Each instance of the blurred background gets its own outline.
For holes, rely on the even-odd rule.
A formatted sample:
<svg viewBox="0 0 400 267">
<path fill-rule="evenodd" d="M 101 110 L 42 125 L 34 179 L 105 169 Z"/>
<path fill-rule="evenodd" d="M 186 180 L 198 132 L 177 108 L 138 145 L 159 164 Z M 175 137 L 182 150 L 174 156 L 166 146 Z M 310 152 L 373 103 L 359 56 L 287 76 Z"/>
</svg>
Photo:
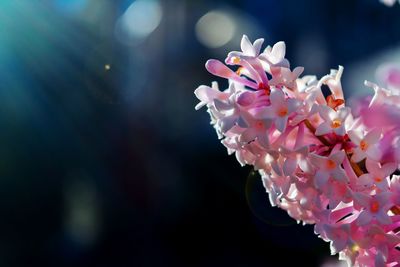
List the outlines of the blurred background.
<svg viewBox="0 0 400 267">
<path fill-rule="evenodd" d="M 192 91 L 199 85 L 219 81 L 222 89 L 228 84 L 207 73 L 203 65 L 208 58 L 224 59 L 229 50 L 239 50 L 242 33 L 253 39 L 264 37 L 268 45 L 284 39 L 287 45 L 287 55 L 293 66 L 305 66 L 305 74 L 324 75 L 340 64 L 346 66 L 343 81 L 347 95 L 371 93 L 363 85 L 364 78 L 375 82 L 374 73 L 379 64 L 388 61 L 400 62 L 400 5 L 389 8 L 374 0 L 257 0 L 251 1 L 225 0 L 0 0 L 0 266 L 108 266 L 113 267 L 142 266 L 292 266 L 301 262 L 302 266 L 330 266 L 329 245 L 316 237 L 311 226 L 300 226 L 282 211 L 271 207 L 259 177 L 248 167 L 241 167 L 219 142 L 205 110 L 194 111 L 196 100 Z"/>
</svg>

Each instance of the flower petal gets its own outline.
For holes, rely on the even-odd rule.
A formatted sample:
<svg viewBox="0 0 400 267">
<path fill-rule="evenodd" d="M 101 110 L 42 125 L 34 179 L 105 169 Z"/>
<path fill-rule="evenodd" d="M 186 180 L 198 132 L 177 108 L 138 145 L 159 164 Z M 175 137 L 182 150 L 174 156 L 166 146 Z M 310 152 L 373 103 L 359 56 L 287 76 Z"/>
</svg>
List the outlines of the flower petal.
<svg viewBox="0 0 400 267">
<path fill-rule="evenodd" d="M 254 56 L 255 56 L 256 52 L 252 44 L 247 36 L 248 35 L 243 35 L 242 39 L 241 40 L 241 49 L 245 55 Z"/>
<path fill-rule="evenodd" d="M 287 123 L 288 117 L 289 116 L 285 116 L 283 117 L 277 117 L 275 121 L 275 125 L 278 131 L 279 130 L 282 134 L 285 131 Z"/>
<path fill-rule="evenodd" d="M 368 212 L 364 210 L 359 214 L 359 215 L 357 219 L 356 220 L 357 225 L 361 226 L 366 225 L 371 222 L 372 218 L 371 214 Z"/>
<path fill-rule="evenodd" d="M 377 143 L 381 137 L 382 132 L 381 129 L 376 128 L 369 132 L 368 132 L 364 139 L 366 142 L 367 143 L 370 145 Z"/>
<path fill-rule="evenodd" d="M 324 122 L 322 123 L 318 126 L 316 130 L 315 135 L 319 136 L 327 134 L 332 132 L 332 129 L 329 122 Z"/>
<path fill-rule="evenodd" d="M 315 175 L 315 178 L 314 183 L 316 187 L 317 188 L 319 189 L 323 187 L 327 182 L 329 178 L 329 173 L 324 171 L 319 170 Z"/>
<path fill-rule="evenodd" d="M 241 77 L 234 72 L 221 62 L 219 60 L 211 59 L 207 61 L 205 66 L 208 71 L 212 74 L 220 77 L 233 80 L 243 84 L 250 87 L 254 89 L 258 89 L 258 85 L 246 79 Z"/>
</svg>

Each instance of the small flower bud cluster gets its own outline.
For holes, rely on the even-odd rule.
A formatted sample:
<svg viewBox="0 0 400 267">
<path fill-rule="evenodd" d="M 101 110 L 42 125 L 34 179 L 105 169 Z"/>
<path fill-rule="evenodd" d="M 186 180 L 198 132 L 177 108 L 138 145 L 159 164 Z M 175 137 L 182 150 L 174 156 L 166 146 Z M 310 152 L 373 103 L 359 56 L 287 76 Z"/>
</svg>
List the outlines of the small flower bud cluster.
<svg viewBox="0 0 400 267">
<path fill-rule="evenodd" d="M 289 61 L 285 57 L 285 42 L 279 42 L 261 52 L 263 39 L 257 39 L 253 44 L 243 35 L 240 51 L 230 52 L 224 63 L 213 59 L 207 61 L 206 68 L 211 74 L 228 79 L 229 87 L 221 92 L 215 82 L 210 86 L 201 85 L 194 91 L 200 102 L 195 109 L 206 106 L 211 117 L 211 123 L 229 154 L 234 154 L 241 165 L 251 165 L 260 173 L 271 204 L 286 210 L 291 217 L 305 224 L 315 224 L 315 233 L 330 244 L 332 254 L 339 253 L 339 258 L 347 261 L 350 266 L 400 266 L 400 235 L 400 177 L 394 174 L 400 162 L 400 98 L 399 91 L 385 89 L 369 82 L 365 84 L 374 90 L 374 96 L 359 101 L 353 110 L 346 106 L 341 84 L 342 66 L 318 80 L 315 76 L 300 76 L 303 71 L 302 67 L 291 69 Z M 329 94 L 322 92 L 322 86 L 329 88 Z"/>
</svg>

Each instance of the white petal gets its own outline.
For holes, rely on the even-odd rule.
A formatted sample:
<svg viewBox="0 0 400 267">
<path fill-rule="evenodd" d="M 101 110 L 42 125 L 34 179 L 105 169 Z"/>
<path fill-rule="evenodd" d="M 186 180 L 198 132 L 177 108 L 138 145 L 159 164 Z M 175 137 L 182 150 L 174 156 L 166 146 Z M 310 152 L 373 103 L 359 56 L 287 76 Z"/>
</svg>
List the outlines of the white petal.
<svg viewBox="0 0 400 267">
<path fill-rule="evenodd" d="M 381 129 L 375 128 L 366 135 L 364 139 L 365 140 L 367 144 L 371 145 L 377 143 L 381 137 L 381 133 L 382 133 Z"/>
<path fill-rule="evenodd" d="M 322 119 L 323 117 L 323 120 L 327 122 L 331 122 L 332 119 L 330 115 L 333 111 L 334 112 L 333 115 L 335 112 L 335 111 L 329 107 L 327 106 L 318 106 L 319 108 L 319 113 L 321 117 Z"/>
<path fill-rule="evenodd" d="M 261 50 L 262 45 L 264 41 L 264 39 L 262 38 L 258 38 L 260 39 L 255 40 L 253 44 L 253 45 L 255 52 L 255 56 L 259 55 Z"/>
<path fill-rule="evenodd" d="M 329 122 L 324 122 L 322 123 L 318 126 L 316 130 L 315 135 L 319 136 L 327 134 L 332 132 L 332 129 Z"/>
<path fill-rule="evenodd" d="M 344 136 L 346 132 L 343 123 L 342 126 L 338 127 L 339 128 L 334 128 L 333 130 L 336 134 L 340 136 Z"/>
<path fill-rule="evenodd" d="M 354 130 L 350 130 L 349 132 L 348 130 L 348 134 L 352 142 L 358 146 L 360 143 L 362 139 L 361 134 L 359 131 Z"/>
<path fill-rule="evenodd" d="M 259 119 L 272 119 L 276 117 L 275 111 L 274 111 L 273 107 L 269 106 L 267 107 L 261 109 L 260 108 L 258 113 L 252 113 L 252 111 L 249 112 L 254 116 L 254 118 Z"/>
<path fill-rule="evenodd" d="M 297 110 L 301 105 L 300 101 L 296 100 L 297 99 L 290 98 L 289 100 L 288 98 L 287 104 L 288 108 L 288 112 L 289 114 Z"/>
<path fill-rule="evenodd" d="M 343 122 L 345 118 L 349 115 L 350 111 L 350 109 L 346 107 L 342 108 L 340 108 L 337 112 L 338 118 L 342 120 Z"/>
<path fill-rule="evenodd" d="M 381 159 L 382 154 L 380 150 L 376 145 L 371 145 L 373 146 L 369 146 L 366 152 L 366 153 L 370 159 L 378 161 Z"/>
<path fill-rule="evenodd" d="M 286 46 L 284 42 L 282 41 L 278 42 L 273 46 L 271 53 L 274 58 L 274 61 L 276 61 L 271 63 L 275 64 L 279 63 L 279 61 L 283 59 L 284 59 L 286 51 Z"/>
<path fill-rule="evenodd" d="M 214 105 L 218 112 L 219 111 L 225 111 L 233 108 L 234 107 L 230 104 L 224 101 L 222 101 L 218 99 L 214 99 Z"/>
<path fill-rule="evenodd" d="M 353 150 L 353 154 L 351 160 L 356 163 L 360 162 L 362 160 L 366 157 L 366 153 L 365 153 L 358 147 Z"/>
<path fill-rule="evenodd" d="M 252 44 L 246 35 L 243 35 L 241 42 L 241 49 L 244 53 L 245 55 L 254 56 L 255 56 L 255 50 Z"/>
<path fill-rule="evenodd" d="M 299 77 L 303 72 L 304 71 L 304 67 L 297 67 L 292 71 L 294 72 L 292 72 L 295 77 Z"/>
</svg>

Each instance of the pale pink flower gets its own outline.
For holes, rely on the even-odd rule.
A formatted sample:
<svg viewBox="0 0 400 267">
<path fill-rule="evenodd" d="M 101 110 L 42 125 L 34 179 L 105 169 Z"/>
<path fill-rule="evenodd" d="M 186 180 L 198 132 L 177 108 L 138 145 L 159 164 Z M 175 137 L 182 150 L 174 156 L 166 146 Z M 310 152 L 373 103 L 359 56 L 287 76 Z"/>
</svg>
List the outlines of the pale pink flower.
<svg viewBox="0 0 400 267">
<path fill-rule="evenodd" d="M 375 195 L 369 195 L 362 193 L 354 193 L 353 197 L 356 204 L 363 208 L 358 216 L 357 220 L 357 224 L 361 226 L 368 224 L 374 219 L 383 225 L 390 224 L 392 221 L 390 217 L 387 213 L 389 209 L 392 205 L 390 201 L 391 192 L 382 192 L 384 193 L 379 193 Z"/>
<path fill-rule="evenodd" d="M 400 253 L 397 249 L 400 241 L 400 176 L 393 175 L 400 163 L 400 93 L 393 88 L 385 89 L 369 82 L 365 84 L 374 89 L 374 96 L 357 102 L 357 107 L 351 111 L 345 104 L 341 81 L 343 70 L 342 66 L 319 79 L 314 76 L 299 77 L 302 71 L 301 67 L 291 71 L 289 62 L 285 58 L 285 44 L 280 42 L 260 53 L 263 40 L 259 39 L 252 44 L 246 35 L 242 37 L 241 50 L 228 53 L 225 63 L 239 69 L 234 71 L 218 60 L 207 61 L 206 68 L 213 74 L 228 79 L 229 87 L 221 92 L 215 82 L 210 86 L 199 86 L 194 93 L 200 102 L 195 109 L 206 106 L 211 118 L 211 123 L 229 154 L 234 154 L 240 165 L 250 165 L 259 172 L 272 205 L 282 208 L 299 223 L 315 224 L 314 231 L 324 240 L 331 243 L 331 253 L 339 253 L 339 258 L 345 260 L 352 266 L 396 266 L 400 264 Z M 325 98 L 321 88 L 325 84 L 332 93 Z"/>
<path fill-rule="evenodd" d="M 341 166 L 345 156 L 345 154 L 342 150 L 333 154 L 332 153 L 329 157 L 325 157 L 314 154 L 310 154 L 311 162 L 318 169 L 315 175 L 314 183 L 317 188 L 321 188 L 325 186 L 329 178 L 331 177 L 339 181 L 346 182 L 348 178 L 345 173 Z"/>
<path fill-rule="evenodd" d="M 271 91 L 270 97 L 271 105 L 264 108 L 263 109 L 253 110 L 253 114 L 255 118 L 262 119 L 270 119 L 274 121 L 275 126 L 280 132 L 284 132 L 286 128 L 287 122 L 290 115 L 299 108 L 300 104 L 298 100 L 291 98 L 287 99 L 282 91 L 278 89 Z"/>
<path fill-rule="evenodd" d="M 260 56 L 259 58 L 267 63 L 268 69 L 271 67 L 282 67 L 289 68 L 290 65 L 288 60 L 285 57 L 286 50 L 286 46 L 284 42 L 281 41 L 276 43 L 273 47 L 268 46 Z"/>
<path fill-rule="evenodd" d="M 331 225 L 327 224 L 323 226 L 323 229 L 327 238 L 332 241 L 330 245 L 332 254 L 335 254 L 341 251 L 347 247 L 353 244 L 353 241 L 351 240 L 350 229 L 350 225 L 346 224 L 340 225 Z"/>
<path fill-rule="evenodd" d="M 320 106 L 319 113 L 322 118 L 323 118 L 324 122 L 319 125 L 316 130 L 316 135 L 318 136 L 328 134 L 333 132 L 334 133 L 340 136 L 344 136 L 346 132 L 345 125 L 346 120 L 350 113 L 350 112 L 349 108 L 343 107 L 336 111 L 333 109 L 327 106 Z"/>
<path fill-rule="evenodd" d="M 206 105 L 213 103 L 214 99 L 224 100 L 228 100 L 229 94 L 219 91 L 218 84 L 215 82 L 213 82 L 211 87 L 203 85 L 199 86 L 194 92 L 196 96 L 201 102 L 196 105 L 195 109 L 197 110 Z"/>
<path fill-rule="evenodd" d="M 380 129 L 375 128 L 364 136 L 361 131 L 353 130 L 348 131 L 348 134 L 351 140 L 357 147 L 353 151 L 352 161 L 357 162 L 361 161 L 367 157 L 373 160 L 379 160 L 381 156 L 381 152 L 377 146 L 377 144 L 381 137 L 382 133 Z"/>
<path fill-rule="evenodd" d="M 366 167 L 368 171 L 368 173 L 364 174 L 359 177 L 360 183 L 361 183 L 367 187 L 375 186 L 381 190 L 387 190 L 389 185 L 389 176 L 397 169 L 397 165 L 394 163 L 387 163 L 381 166 L 382 165 L 378 162 L 367 159 L 366 163 Z"/>
</svg>

